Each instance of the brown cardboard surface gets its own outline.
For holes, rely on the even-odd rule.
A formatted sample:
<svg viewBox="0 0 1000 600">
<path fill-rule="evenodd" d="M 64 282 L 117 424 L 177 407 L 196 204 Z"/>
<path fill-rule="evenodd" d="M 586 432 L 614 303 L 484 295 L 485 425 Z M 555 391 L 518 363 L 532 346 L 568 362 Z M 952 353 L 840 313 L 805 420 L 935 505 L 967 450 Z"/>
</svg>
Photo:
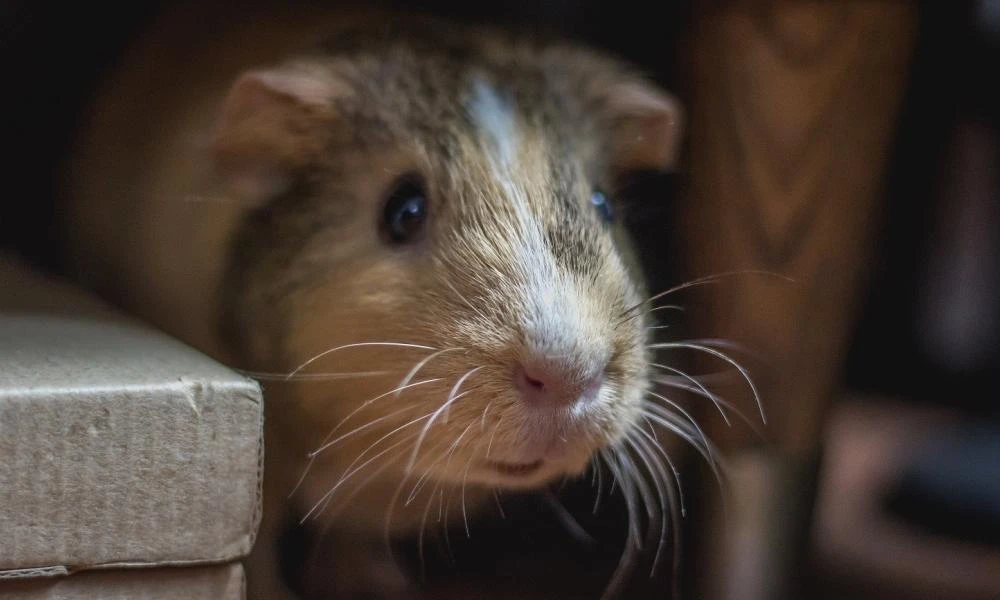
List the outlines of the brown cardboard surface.
<svg viewBox="0 0 1000 600">
<path fill-rule="evenodd" d="M 84 572 L 67 577 L 0 582 L 0 597 L 8 600 L 243 600 L 245 584 L 242 567 L 236 563 L 227 565 L 202 567 L 100 571 Z"/>
<path fill-rule="evenodd" d="M 8 259 L 0 258 L 0 579 L 55 574 L 82 568 L 228 562 L 248 554 L 259 522 L 263 411 L 259 385 L 180 343 L 133 320 L 124 318 L 76 289 L 33 275 Z"/>
</svg>

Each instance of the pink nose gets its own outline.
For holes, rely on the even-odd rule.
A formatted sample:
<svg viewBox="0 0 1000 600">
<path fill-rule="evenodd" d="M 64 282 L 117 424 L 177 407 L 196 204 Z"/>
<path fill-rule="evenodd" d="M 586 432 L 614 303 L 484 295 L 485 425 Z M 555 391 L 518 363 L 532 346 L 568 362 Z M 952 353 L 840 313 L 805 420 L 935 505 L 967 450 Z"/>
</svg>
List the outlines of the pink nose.
<svg viewBox="0 0 1000 600">
<path fill-rule="evenodd" d="M 604 379 L 604 369 L 602 368 L 589 375 L 580 372 L 552 362 L 543 361 L 519 366 L 515 369 L 514 382 L 526 403 L 533 406 L 556 408 L 570 406 L 578 402 L 587 402 L 596 399 Z"/>
</svg>

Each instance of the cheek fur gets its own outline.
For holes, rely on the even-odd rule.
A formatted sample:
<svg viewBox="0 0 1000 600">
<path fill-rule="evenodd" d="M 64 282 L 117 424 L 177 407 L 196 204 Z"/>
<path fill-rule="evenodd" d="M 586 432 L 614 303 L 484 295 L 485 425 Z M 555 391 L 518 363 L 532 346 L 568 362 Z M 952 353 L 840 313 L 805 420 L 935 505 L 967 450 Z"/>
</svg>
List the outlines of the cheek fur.
<svg viewBox="0 0 1000 600">
<path fill-rule="evenodd" d="M 487 261 L 452 255 L 438 261 L 417 257 L 377 261 L 352 271 L 356 275 L 331 274 L 329 284 L 310 289 L 299 297 L 284 339 L 284 366 L 291 370 L 333 348 L 358 344 L 376 344 L 341 349 L 316 359 L 301 374 L 314 376 L 314 382 L 299 385 L 293 407 L 303 425 L 293 434 L 307 453 L 360 427 L 321 458 L 333 473 L 385 449 L 395 458 L 384 475 L 406 479 L 409 466 L 440 480 L 495 483 L 483 464 L 494 459 L 513 463 L 533 461 L 537 456 L 555 456 L 542 472 L 522 484 L 528 487 L 585 469 L 595 451 L 618 441 L 636 420 L 647 385 L 643 320 L 620 321 L 620 313 L 639 296 L 614 252 L 597 275 L 571 275 L 536 249 L 519 262 L 521 268 L 489 278 L 461 267 Z M 582 369 L 606 363 L 609 375 L 597 401 L 565 417 L 540 416 L 515 387 L 513 375 L 526 354 L 569 355 Z"/>
</svg>

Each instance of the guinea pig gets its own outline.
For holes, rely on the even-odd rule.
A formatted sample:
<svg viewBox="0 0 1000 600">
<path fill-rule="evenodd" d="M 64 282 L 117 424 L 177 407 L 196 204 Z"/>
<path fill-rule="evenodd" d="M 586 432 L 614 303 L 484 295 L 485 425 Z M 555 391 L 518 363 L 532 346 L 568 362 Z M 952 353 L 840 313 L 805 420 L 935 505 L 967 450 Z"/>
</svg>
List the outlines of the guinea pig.
<svg viewBox="0 0 1000 600">
<path fill-rule="evenodd" d="M 573 43 L 535 40 L 429 19 L 273 10 L 264 16 L 229 19 L 179 11 L 132 49 L 95 99 L 73 155 L 66 215 L 75 275 L 152 324 L 266 383 L 266 451 L 264 517 L 247 571 L 250 598 L 291 598 L 279 574 L 276 539 L 286 519 L 314 519 L 347 540 L 336 561 L 343 591 L 405 588 L 379 563 L 381 537 L 416 532 L 443 501 L 452 504 L 449 519 L 468 518 L 496 488 L 530 490 L 584 472 L 599 459 L 624 482 L 636 451 L 652 464 L 656 482 L 623 486 L 633 502 L 661 506 L 666 477 L 662 450 L 644 428 L 649 419 L 691 432 L 652 397 L 648 292 L 613 193 L 620 178 L 634 171 L 667 171 L 675 166 L 684 117 L 677 101 L 623 62 Z"/>
</svg>

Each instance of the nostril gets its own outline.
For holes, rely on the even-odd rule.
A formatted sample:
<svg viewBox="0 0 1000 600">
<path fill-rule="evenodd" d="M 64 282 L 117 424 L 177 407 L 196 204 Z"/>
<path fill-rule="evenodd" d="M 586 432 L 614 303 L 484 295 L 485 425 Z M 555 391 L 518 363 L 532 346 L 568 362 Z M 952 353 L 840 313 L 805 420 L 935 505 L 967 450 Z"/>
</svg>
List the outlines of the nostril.
<svg viewBox="0 0 1000 600">
<path fill-rule="evenodd" d="M 522 371 L 522 375 L 527 385 L 540 391 L 545 388 L 544 382 L 534 377 L 526 371 Z"/>
<path fill-rule="evenodd" d="M 528 371 L 524 366 L 519 366 L 515 376 L 517 386 L 522 392 L 533 395 L 542 393 L 546 391 L 546 385 L 544 379 L 540 377 L 538 373 Z"/>
<path fill-rule="evenodd" d="M 537 405 L 570 405 L 578 401 L 587 401 L 597 396 L 604 379 L 603 368 L 593 377 L 582 377 L 574 369 L 554 363 L 530 366 L 518 365 L 515 372 L 515 386 L 529 403 Z"/>
</svg>

